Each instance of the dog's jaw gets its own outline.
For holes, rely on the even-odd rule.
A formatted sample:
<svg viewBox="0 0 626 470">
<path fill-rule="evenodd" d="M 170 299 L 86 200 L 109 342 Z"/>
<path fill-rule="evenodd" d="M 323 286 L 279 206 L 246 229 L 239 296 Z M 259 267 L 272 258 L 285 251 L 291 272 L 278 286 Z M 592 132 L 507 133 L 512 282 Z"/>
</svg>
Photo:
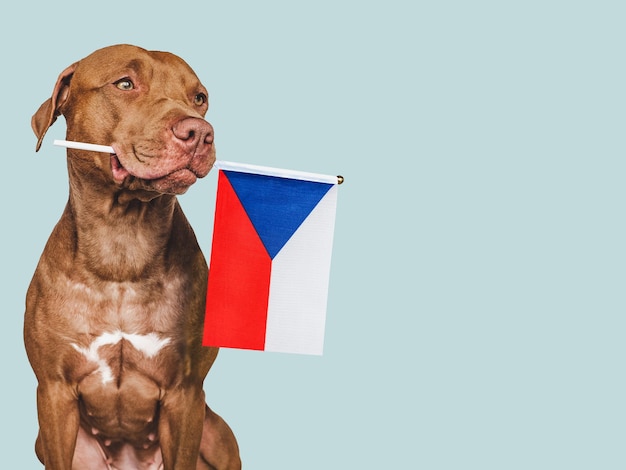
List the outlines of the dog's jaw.
<svg viewBox="0 0 626 470">
<path fill-rule="evenodd" d="M 121 146 L 113 144 L 115 153 L 110 154 L 110 170 L 114 184 L 120 188 L 131 190 L 153 191 L 160 194 L 182 195 L 199 179 L 206 176 L 212 168 L 216 159 L 214 150 L 189 154 L 182 153 L 174 160 L 181 163 L 156 169 L 141 164 L 141 159 L 133 152 L 127 152 L 121 153 Z M 122 161 L 129 161 L 129 169 Z"/>
</svg>

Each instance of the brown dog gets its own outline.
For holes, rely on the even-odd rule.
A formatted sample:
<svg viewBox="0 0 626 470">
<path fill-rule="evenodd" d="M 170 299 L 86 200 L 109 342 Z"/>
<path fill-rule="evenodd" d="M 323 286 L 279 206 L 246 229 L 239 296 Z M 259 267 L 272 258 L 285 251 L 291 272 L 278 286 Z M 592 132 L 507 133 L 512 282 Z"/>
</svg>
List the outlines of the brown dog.
<svg viewBox="0 0 626 470">
<path fill-rule="evenodd" d="M 203 381 L 219 350 L 202 347 L 201 342 L 208 268 L 193 233 L 175 197 L 209 172 L 215 160 L 212 126 L 203 119 L 208 107 L 206 90 L 185 61 L 171 54 L 122 45 L 101 49 L 62 71 L 51 96 L 34 115 L 31 124 L 38 138 L 37 151 L 49 126 L 62 114 L 67 121 L 67 139 L 113 146 L 115 155 L 68 149 L 69 201 L 45 248 L 28 291 L 25 319 L 25 342 L 28 356 L 38 380 L 37 398 L 40 429 L 35 451 L 47 469 L 241 469 L 236 439 L 227 424 L 204 404 Z"/>
</svg>

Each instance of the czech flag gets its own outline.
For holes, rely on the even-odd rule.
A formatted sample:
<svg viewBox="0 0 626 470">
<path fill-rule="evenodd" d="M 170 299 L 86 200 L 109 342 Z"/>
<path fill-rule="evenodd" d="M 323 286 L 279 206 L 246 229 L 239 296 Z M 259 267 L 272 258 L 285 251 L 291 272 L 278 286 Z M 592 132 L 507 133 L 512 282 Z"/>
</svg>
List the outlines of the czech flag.
<svg viewBox="0 0 626 470">
<path fill-rule="evenodd" d="M 203 342 L 204 346 L 212 346 L 293 353 L 322 355 L 323 349 L 330 266 L 336 210 L 338 177 L 298 172 L 219 161 L 215 164 L 219 170 L 212 249 L 210 258 Z"/>
</svg>

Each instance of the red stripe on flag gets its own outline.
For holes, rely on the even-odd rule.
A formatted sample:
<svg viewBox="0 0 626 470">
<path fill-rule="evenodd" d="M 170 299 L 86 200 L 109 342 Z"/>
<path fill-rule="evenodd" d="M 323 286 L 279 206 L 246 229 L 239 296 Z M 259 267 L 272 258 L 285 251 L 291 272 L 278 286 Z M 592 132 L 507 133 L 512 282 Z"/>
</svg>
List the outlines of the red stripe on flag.
<svg viewBox="0 0 626 470">
<path fill-rule="evenodd" d="M 214 228 L 207 296 L 203 342 L 204 346 L 218 346 L 260 350 L 264 349 L 271 267 L 271 260 L 266 250 L 226 176 L 219 171 Z"/>
</svg>

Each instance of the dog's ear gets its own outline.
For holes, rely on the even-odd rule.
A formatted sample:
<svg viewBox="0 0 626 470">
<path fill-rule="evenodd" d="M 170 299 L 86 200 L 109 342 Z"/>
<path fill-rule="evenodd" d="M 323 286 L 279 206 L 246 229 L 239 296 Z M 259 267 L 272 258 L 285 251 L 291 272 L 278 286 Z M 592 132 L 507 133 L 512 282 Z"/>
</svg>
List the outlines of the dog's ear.
<svg viewBox="0 0 626 470">
<path fill-rule="evenodd" d="M 44 137 L 48 129 L 56 120 L 61 113 L 60 108 L 67 99 L 69 92 L 69 85 L 74 72 L 79 63 L 74 63 L 65 69 L 59 76 L 56 83 L 51 97 L 44 102 L 32 117 L 31 126 L 38 139 L 36 147 L 37 152 L 40 148 Z"/>
</svg>

